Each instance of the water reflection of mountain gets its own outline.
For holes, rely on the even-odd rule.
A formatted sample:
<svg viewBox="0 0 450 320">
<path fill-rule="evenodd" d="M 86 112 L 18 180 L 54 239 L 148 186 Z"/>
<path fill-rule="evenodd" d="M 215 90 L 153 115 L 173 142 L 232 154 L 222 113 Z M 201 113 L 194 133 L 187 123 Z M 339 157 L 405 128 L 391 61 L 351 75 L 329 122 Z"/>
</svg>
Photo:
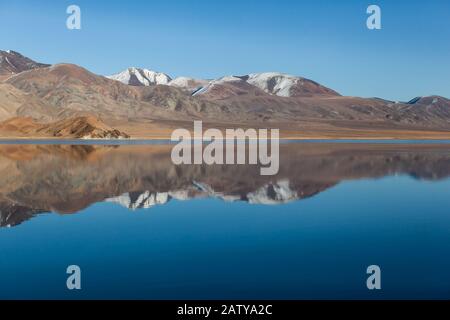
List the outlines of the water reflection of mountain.
<svg viewBox="0 0 450 320">
<path fill-rule="evenodd" d="M 254 204 L 280 204 L 313 196 L 337 184 L 343 180 L 380 177 L 396 174 L 406 174 L 419 179 L 435 180 L 450 177 L 450 145 L 405 145 L 391 144 L 387 145 L 341 144 L 285 144 L 280 147 L 280 173 L 273 177 L 259 175 L 259 166 L 174 166 L 170 158 L 171 146 L 161 145 L 112 147 L 108 146 L 30 145 L 0 145 L 0 226 L 14 226 L 40 213 L 53 212 L 64 214 L 75 213 L 97 202 L 107 201 L 117 203 L 130 209 L 148 208 L 160 204 L 164 204 L 172 199 L 187 200 L 194 198 L 216 197 L 228 201 L 244 201 Z"/>
</svg>

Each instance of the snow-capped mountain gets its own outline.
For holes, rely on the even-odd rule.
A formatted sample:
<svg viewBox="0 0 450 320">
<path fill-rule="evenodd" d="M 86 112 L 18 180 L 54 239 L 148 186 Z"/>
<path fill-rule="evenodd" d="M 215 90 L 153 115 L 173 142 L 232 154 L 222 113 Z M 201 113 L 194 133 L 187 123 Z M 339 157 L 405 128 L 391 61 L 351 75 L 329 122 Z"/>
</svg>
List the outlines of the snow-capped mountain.
<svg viewBox="0 0 450 320">
<path fill-rule="evenodd" d="M 284 97 L 287 97 L 291 96 L 291 89 L 301 81 L 301 79 L 297 77 L 282 74 L 278 73 L 262 73 L 260 74 L 250 74 L 248 77 L 247 82 L 255 86 L 268 93 Z"/>
<path fill-rule="evenodd" d="M 186 77 L 178 77 L 173 79 L 167 74 L 146 69 L 131 67 L 121 72 L 107 77 L 107 78 L 119 81 L 125 84 L 133 86 L 143 86 L 166 85 L 178 88 L 188 92 L 192 93 L 206 86 L 210 83 L 210 80 L 205 80 Z"/>
<path fill-rule="evenodd" d="M 166 74 L 152 71 L 147 69 L 130 68 L 118 74 L 107 77 L 111 79 L 117 80 L 123 83 L 135 86 L 168 85 L 182 89 L 194 95 L 201 95 L 207 93 L 212 89 L 229 84 L 244 85 L 243 90 L 250 88 L 257 88 L 268 94 L 283 97 L 291 97 L 317 95 L 329 95 L 336 96 L 340 94 L 315 82 L 304 78 L 286 74 L 273 72 L 260 73 L 256 73 L 240 76 L 226 76 L 212 80 L 196 79 L 188 77 L 178 77 L 172 80 L 171 77 Z"/>
<path fill-rule="evenodd" d="M 339 95 L 336 92 L 321 85 L 308 79 L 291 75 L 279 73 L 257 73 L 248 75 L 247 82 L 259 88 L 267 93 L 283 97 L 291 97 L 300 95 L 313 94 Z"/>
<path fill-rule="evenodd" d="M 146 69 L 131 67 L 117 74 L 112 75 L 107 77 L 107 78 L 119 81 L 125 84 L 136 86 L 164 85 L 168 85 L 171 80 L 171 77 L 164 73 L 154 71 Z"/>
<path fill-rule="evenodd" d="M 337 96 L 340 94 L 315 82 L 308 79 L 282 73 L 268 72 L 266 73 L 257 73 L 240 76 L 227 76 L 211 81 L 205 86 L 195 92 L 195 95 L 199 95 L 209 93 L 212 89 L 229 84 L 233 84 L 242 87 L 242 84 L 246 84 L 259 89 L 268 94 L 283 97 L 294 97 L 318 95 Z"/>
</svg>

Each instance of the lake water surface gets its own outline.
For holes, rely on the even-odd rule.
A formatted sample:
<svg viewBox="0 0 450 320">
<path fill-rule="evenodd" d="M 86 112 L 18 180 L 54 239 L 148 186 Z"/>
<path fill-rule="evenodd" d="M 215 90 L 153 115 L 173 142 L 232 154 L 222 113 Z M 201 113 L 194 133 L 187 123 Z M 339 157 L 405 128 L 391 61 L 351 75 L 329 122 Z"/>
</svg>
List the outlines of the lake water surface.
<svg viewBox="0 0 450 320">
<path fill-rule="evenodd" d="M 280 148 L 280 173 L 274 177 L 260 176 L 258 166 L 174 166 L 170 158 L 171 145 L 164 143 L 146 143 L 114 145 L 34 143 L 0 145 L 0 298 L 72 299 L 77 298 L 172 299 L 382 299 L 429 298 L 450 299 L 450 144 L 446 142 L 424 143 L 362 143 L 325 141 L 320 143 L 283 143 Z M 69 291 L 66 286 L 66 267 L 77 264 L 82 269 L 82 291 Z M 382 290 L 368 291 L 366 268 L 371 265 L 380 265 Z"/>
</svg>

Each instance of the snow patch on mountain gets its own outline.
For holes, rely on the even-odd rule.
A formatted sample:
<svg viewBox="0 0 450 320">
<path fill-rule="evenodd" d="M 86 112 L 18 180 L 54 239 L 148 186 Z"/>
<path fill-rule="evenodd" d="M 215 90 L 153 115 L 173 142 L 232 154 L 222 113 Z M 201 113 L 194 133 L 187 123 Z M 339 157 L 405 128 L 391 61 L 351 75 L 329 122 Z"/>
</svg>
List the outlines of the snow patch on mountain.
<svg viewBox="0 0 450 320">
<path fill-rule="evenodd" d="M 188 92 L 192 94 L 196 92 L 209 84 L 210 81 L 207 80 L 197 79 L 186 77 L 177 77 L 168 84 L 170 86 L 179 88 Z"/>
<path fill-rule="evenodd" d="M 178 191 L 173 191 L 169 192 L 169 196 L 173 199 L 180 201 L 186 201 L 191 199 L 192 198 L 190 194 L 189 190 L 180 190 Z"/>
<path fill-rule="evenodd" d="M 169 83 L 170 86 L 181 87 L 188 87 L 190 82 L 193 81 L 194 81 L 194 79 L 186 77 L 178 77 L 174 79 Z"/>
<path fill-rule="evenodd" d="M 235 76 L 227 76 L 210 81 L 206 81 L 203 86 L 198 88 L 197 90 L 193 92 L 192 96 L 200 95 L 206 93 L 213 88 L 218 85 L 222 85 L 226 83 L 243 81 L 243 79 L 239 77 Z"/>
<path fill-rule="evenodd" d="M 302 79 L 294 76 L 280 73 L 258 73 L 254 74 L 249 74 L 247 82 L 259 88 L 267 93 L 283 97 L 291 97 L 291 89 L 295 86 L 301 83 Z"/>
<path fill-rule="evenodd" d="M 107 77 L 107 78 L 119 81 L 125 84 L 139 86 L 164 85 L 168 85 L 172 81 L 171 77 L 166 74 L 146 69 L 131 67 L 126 70 L 119 73 Z"/>
</svg>

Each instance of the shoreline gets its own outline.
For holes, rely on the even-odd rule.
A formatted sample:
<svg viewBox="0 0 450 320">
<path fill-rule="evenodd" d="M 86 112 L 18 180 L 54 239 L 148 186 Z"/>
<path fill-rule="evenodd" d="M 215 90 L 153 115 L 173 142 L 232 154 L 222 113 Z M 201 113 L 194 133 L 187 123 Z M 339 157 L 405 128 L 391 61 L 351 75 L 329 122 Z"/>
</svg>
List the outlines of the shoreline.
<svg viewBox="0 0 450 320">
<path fill-rule="evenodd" d="M 292 141 L 319 141 L 384 141 L 427 141 L 431 142 L 436 141 L 450 141 L 450 131 L 395 130 L 347 130 L 312 130 L 298 131 L 286 130 L 280 131 L 279 138 L 279 142 Z M 59 137 L 40 135 L 37 136 L 31 135 L 0 134 L 0 144 L 10 143 L 15 141 L 20 142 L 26 141 L 39 143 L 40 142 L 82 143 L 103 142 L 131 143 L 135 142 L 146 141 L 176 143 L 181 140 L 171 142 L 172 129 L 166 128 L 162 129 L 138 130 L 125 130 L 131 128 L 119 128 L 127 132 L 130 138 L 91 138 Z M 196 141 L 194 132 L 190 130 L 191 136 L 184 141 Z M 216 140 L 227 141 L 231 141 L 223 136 Z M 266 140 L 271 141 L 272 139 L 269 134 Z M 256 140 L 251 137 L 250 141 Z M 237 141 L 244 141 L 242 138 Z"/>
<path fill-rule="evenodd" d="M 172 144 L 178 143 L 180 141 L 171 141 L 170 137 L 135 137 L 127 139 L 87 139 L 71 138 L 37 137 L 7 137 L 9 138 L 0 137 L 0 144 L 8 144 L 15 141 L 20 142 L 62 142 L 60 143 L 80 142 L 88 144 L 92 142 L 114 142 L 126 144 L 127 143 L 150 141 L 148 142 L 166 142 Z M 310 141 L 314 142 L 329 141 L 343 142 L 348 141 L 362 142 L 367 141 L 384 141 L 388 142 L 405 141 L 439 142 L 446 142 L 450 143 L 450 136 L 439 138 L 417 137 L 406 137 L 402 138 L 384 137 L 285 137 L 279 138 L 279 141 L 284 142 L 294 141 L 292 142 Z M 216 140 L 231 141 L 228 139 L 218 139 Z M 185 139 L 192 141 L 196 141 L 199 139 Z M 271 138 L 267 138 L 268 142 L 272 140 Z M 250 141 L 255 141 L 258 139 L 250 139 Z M 236 141 L 244 141 L 243 139 L 239 139 Z M 205 141 L 205 143 L 209 143 L 211 141 Z"/>
</svg>

